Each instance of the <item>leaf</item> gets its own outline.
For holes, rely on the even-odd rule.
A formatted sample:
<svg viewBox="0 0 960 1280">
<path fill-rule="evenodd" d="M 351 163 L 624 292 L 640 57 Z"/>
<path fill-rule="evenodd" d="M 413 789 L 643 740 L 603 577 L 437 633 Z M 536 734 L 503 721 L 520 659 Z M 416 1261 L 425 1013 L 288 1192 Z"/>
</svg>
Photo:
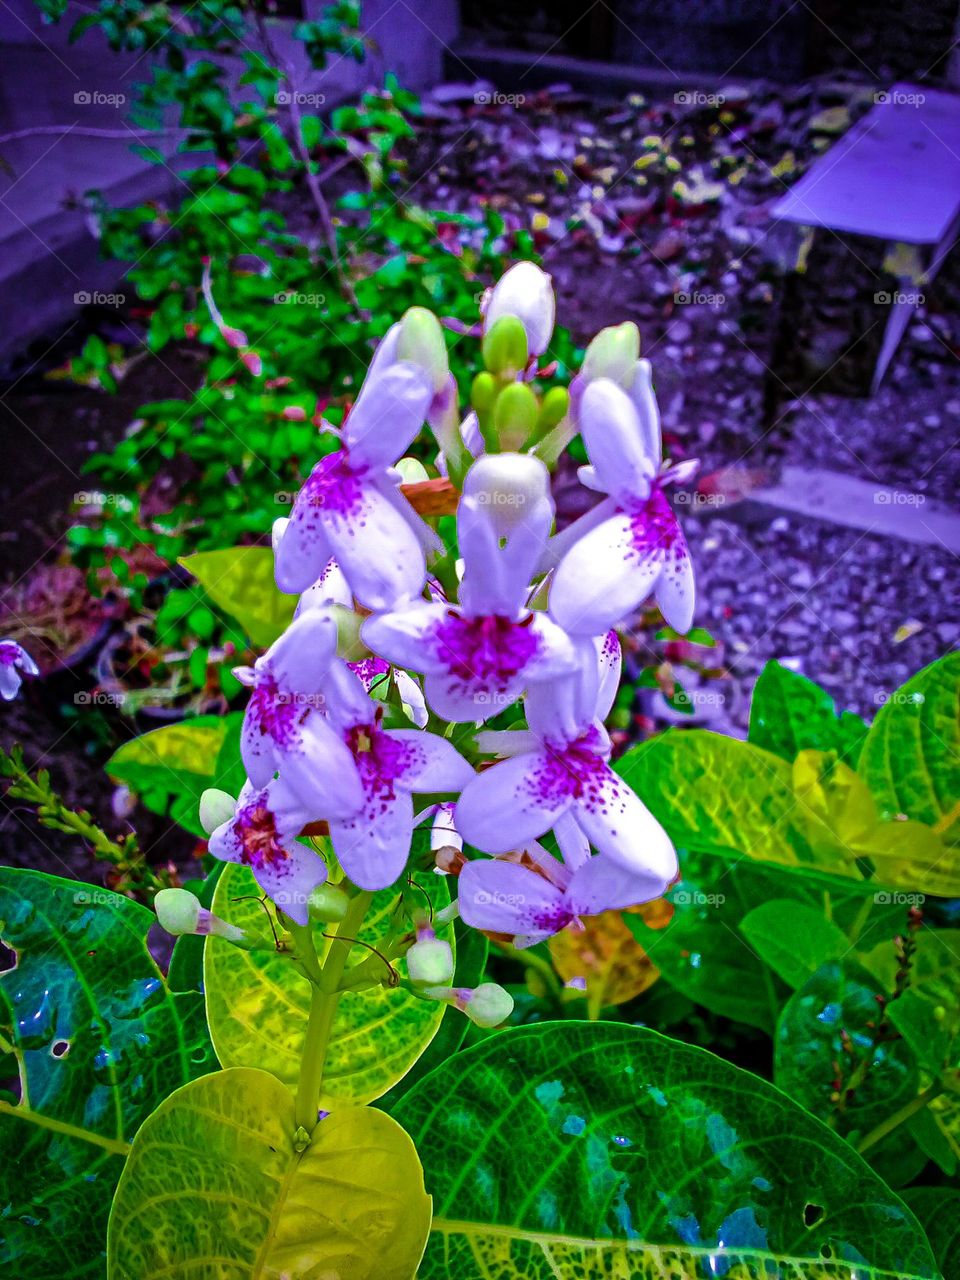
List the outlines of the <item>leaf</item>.
<svg viewBox="0 0 960 1280">
<path fill-rule="evenodd" d="M 740 923 L 740 930 L 763 961 L 791 987 L 801 986 L 826 962 L 839 959 L 852 948 L 844 932 L 823 914 L 822 910 L 786 899 L 775 899 L 763 903 L 748 913 Z"/>
<path fill-rule="evenodd" d="M 231 741 L 238 741 L 241 716 L 237 713 L 227 717 L 204 715 L 150 731 L 122 745 L 107 762 L 105 768 L 112 778 L 127 784 L 140 795 L 144 803 L 154 812 L 167 813 L 188 831 L 199 837 L 206 835 L 199 821 L 198 806 L 203 791 L 209 787 L 234 784 L 230 753 Z M 221 766 L 221 752 L 225 761 Z"/>
<path fill-rule="evenodd" d="M 849 764 L 855 766 L 868 728 L 861 718 L 848 711 L 838 716 L 833 698 L 814 682 L 772 660 L 766 664 L 755 685 L 750 708 L 749 742 L 791 762 L 802 749 L 834 750 Z"/>
<path fill-rule="evenodd" d="M 209 1028 L 222 1067 L 257 1066 L 272 1072 L 284 1083 L 294 1085 L 298 1077 L 301 1048 L 309 1010 L 310 985 L 285 957 L 267 952 L 246 952 L 214 937 L 207 939 L 204 955 L 204 980 Z M 342 994 L 335 1017 L 324 1079 L 326 1108 L 334 1101 L 369 1102 L 383 1094 L 405 1075 L 436 1035 L 445 1008 L 441 1003 L 422 1000 L 402 990 L 380 988 Z M 250 870 L 237 864 L 228 866 L 218 882 L 213 901 L 214 913 L 241 927 L 264 932 L 265 918 L 258 888 Z M 374 947 L 388 929 L 397 901 L 396 889 L 387 889 L 376 895 L 359 936 Z M 440 877 L 426 875 L 424 888 L 440 907 L 447 888 Z M 369 957 L 368 949 L 354 947 L 350 964 Z M 327 945 L 318 924 L 316 940 L 320 956 Z"/>
<path fill-rule="evenodd" d="M 911 1187 L 904 1190 L 902 1198 L 924 1227 L 929 1242 L 941 1268 L 944 1280 L 960 1280 L 960 1191 L 952 1187 Z"/>
<path fill-rule="evenodd" d="M 566 984 L 579 978 L 590 1009 L 598 1011 L 608 1006 L 623 1004 L 649 988 L 659 976 L 659 972 L 629 928 L 620 911 L 609 911 L 583 920 L 583 931 L 563 930 L 550 939 L 549 950 L 555 969 Z M 634 909 L 656 929 L 658 920 L 667 921 L 673 913 L 668 904 L 660 900 Z"/>
<path fill-rule="evenodd" d="M 718 854 L 749 855 L 752 859 L 788 866 L 817 861 L 809 839 L 810 823 L 806 822 L 792 790 L 790 768 L 783 760 L 750 744 L 704 730 L 671 730 L 625 753 L 615 767 L 664 826 L 677 846 Z M 830 833 L 819 831 L 821 846 L 832 846 Z M 829 867 L 840 874 L 860 875 L 854 868 Z"/>
<path fill-rule="evenodd" d="M 901 814 L 933 828 L 952 846 L 960 844 L 960 689 L 960 652 L 954 651 L 923 669 L 887 699 L 876 717 L 865 742 L 859 767 L 883 815 L 892 819 Z M 951 892 L 960 893 L 960 886 Z"/>
<path fill-rule="evenodd" d="M 204 1275 L 212 1280 L 324 1280 L 336 1276 L 357 1280 L 411 1280 L 421 1256 L 430 1221 L 430 1200 L 423 1191 L 422 1170 L 411 1139 L 391 1117 L 369 1108 L 343 1107 L 322 1120 L 303 1152 L 294 1150 L 294 1096 L 270 1073 L 244 1067 L 213 1074 L 177 1090 L 144 1124 L 134 1144 L 114 1198 L 108 1234 L 108 1280 L 147 1280 Z"/>
<path fill-rule="evenodd" d="M 669 983 L 681 993 L 714 1012 L 747 1023 L 771 1035 L 789 991 L 741 932 L 740 925 L 752 910 L 771 900 L 783 898 L 821 912 L 828 908 L 837 926 L 846 932 L 861 924 L 864 935 L 887 924 L 890 938 L 902 926 L 903 908 L 873 900 L 870 886 L 805 869 L 780 868 L 746 859 L 728 860 L 691 852 L 682 857 L 681 878 L 667 893 L 674 912 L 669 924 L 658 930 L 650 929 L 639 916 L 628 914 L 623 918 Z"/>
<path fill-rule="evenodd" d="M 96 887 L 27 870 L 0 868 L 0 938 L 15 954 L 15 965 L 0 974 L 0 1048 L 9 1049 L 9 1074 L 20 1074 L 20 1102 L 0 1100 L 0 1258 L 6 1275 L 22 1280 L 48 1280 L 52 1273 L 82 1280 L 102 1277 L 102 1249 L 110 1194 L 122 1168 L 130 1140 L 154 1107 L 174 1088 L 216 1066 L 203 1021 L 203 1000 L 196 994 L 171 995 L 146 948 L 146 933 L 156 919 L 151 911 L 131 900 Z"/>
<path fill-rule="evenodd" d="M 912 1214 L 847 1144 L 768 1083 L 702 1050 L 640 1028 L 614 1023 L 565 1022 L 511 1029 L 480 1043 L 429 1075 L 402 1098 L 394 1113 L 418 1145 L 434 1205 L 433 1232 L 418 1276 L 424 1280 L 534 1280 L 675 1277 L 679 1280 L 726 1276 L 740 1280 L 850 1280 L 852 1260 L 859 1280 L 904 1280 L 937 1276 L 932 1254 Z"/>
<path fill-rule="evenodd" d="M 915 1096 L 918 1090 L 918 1071 L 911 1051 L 900 1039 L 874 1044 L 874 1029 L 882 1014 L 876 996 L 890 994 L 868 971 L 852 960 L 824 965 L 789 1000 L 782 1011 L 775 1040 L 774 1083 L 812 1113 L 835 1123 L 838 1130 L 846 1135 L 862 1135 Z M 851 1087 L 863 1063 L 871 1064 L 854 1091 Z"/>
<path fill-rule="evenodd" d="M 276 586 L 274 578 L 274 558 L 270 547 L 243 547 L 201 552 L 181 558 L 178 562 L 198 580 L 212 601 L 237 620 L 257 646 L 266 647 L 272 644 L 291 622 L 296 605 L 296 597 L 282 594 Z"/>
</svg>

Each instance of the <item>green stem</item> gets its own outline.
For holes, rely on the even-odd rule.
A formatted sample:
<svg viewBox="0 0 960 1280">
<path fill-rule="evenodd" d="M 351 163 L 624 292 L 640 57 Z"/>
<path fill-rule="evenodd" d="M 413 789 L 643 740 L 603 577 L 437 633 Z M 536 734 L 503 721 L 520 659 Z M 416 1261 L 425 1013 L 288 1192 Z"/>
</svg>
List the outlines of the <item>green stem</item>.
<svg viewBox="0 0 960 1280">
<path fill-rule="evenodd" d="M 309 1017 L 303 1048 L 295 1111 L 297 1125 L 310 1134 L 316 1126 L 323 1075 L 332 1026 L 341 993 L 339 989 L 353 943 L 347 940 L 357 935 L 372 897 L 370 892 L 360 892 L 355 895 L 329 946 L 322 967 L 318 963 L 312 935 L 308 927 L 293 930 L 304 966 L 313 983 Z M 303 950 L 313 950 L 313 965 L 309 961 Z M 304 933 L 309 936 L 309 948 L 305 947 Z"/>
<path fill-rule="evenodd" d="M 927 1106 L 932 1101 L 943 1092 L 942 1082 L 938 1080 L 879 1124 L 865 1136 L 857 1146 L 858 1153 L 862 1154 L 874 1146 L 900 1125 Z"/>
</svg>

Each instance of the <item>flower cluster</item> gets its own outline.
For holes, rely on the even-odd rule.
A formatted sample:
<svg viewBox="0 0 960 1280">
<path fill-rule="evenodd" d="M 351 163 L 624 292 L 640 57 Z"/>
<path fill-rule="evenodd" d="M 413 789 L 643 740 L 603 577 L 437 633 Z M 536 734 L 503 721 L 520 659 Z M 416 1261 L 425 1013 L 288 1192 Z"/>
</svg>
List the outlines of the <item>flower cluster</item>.
<svg viewBox="0 0 960 1280">
<path fill-rule="evenodd" d="M 273 534 L 277 585 L 301 596 L 293 623 L 254 666 L 236 673 L 251 690 L 240 742 L 248 780 L 237 800 L 207 794 L 203 816 L 215 857 L 249 865 L 262 888 L 295 923 L 306 924 L 311 896 L 328 878 L 327 862 L 301 834 L 322 830 L 345 881 L 367 891 L 391 886 L 408 870 L 414 827 L 430 821 L 438 869 L 458 874 L 458 910 L 465 923 L 528 946 L 595 913 L 659 897 L 677 872 L 676 856 L 667 835 L 610 765 L 611 743 L 603 724 L 618 688 L 621 654 L 616 631 L 652 593 L 671 626 L 685 632 L 693 619 L 693 578 L 686 546 L 664 490 L 690 470 L 663 465 L 657 404 L 635 326 L 623 325 L 598 334 L 570 388 L 537 393 L 538 359 L 549 347 L 555 303 L 548 275 L 526 262 L 511 269 L 485 300 L 482 349 L 486 368 L 473 382 L 470 411 L 462 422 L 440 324 L 429 312 L 413 308 L 385 336 L 339 434 L 340 448 L 320 460 Z M 549 467 L 578 432 L 591 459 L 580 479 L 604 496 L 584 518 L 555 536 Z M 453 987 L 441 941 L 417 936 L 408 953 L 409 973 L 424 993 L 468 1007 L 473 997 Z M 427 422 L 441 447 L 434 475 L 403 455 Z M 425 488 L 435 501 L 424 519 L 411 500 Z M 439 494 L 456 521 L 435 518 Z"/>
</svg>

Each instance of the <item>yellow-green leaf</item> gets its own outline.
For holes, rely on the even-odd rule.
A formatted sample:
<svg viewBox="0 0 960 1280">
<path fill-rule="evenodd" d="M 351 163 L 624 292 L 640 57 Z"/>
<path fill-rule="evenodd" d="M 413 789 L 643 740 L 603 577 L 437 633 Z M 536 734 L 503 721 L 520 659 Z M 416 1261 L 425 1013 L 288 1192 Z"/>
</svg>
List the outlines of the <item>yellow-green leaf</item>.
<svg viewBox="0 0 960 1280">
<path fill-rule="evenodd" d="M 422 1168 L 413 1144 L 400 1125 L 380 1111 L 357 1107 L 339 1108 L 321 1121 L 303 1152 L 295 1149 L 294 1099 L 289 1090 L 267 1071 L 239 1068 L 210 1075 L 176 1091 L 149 1118 L 138 1133 L 115 1195 L 108 1231 L 108 1280 L 288 1280 L 331 1280 L 413 1280 L 430 1226 L 430 1199 L 424 1192 Z"/>
<path fill-rule="evenodd" d="M 221 550 L 201 552 L 180 559 L 180 563 L 198 580 L 211 600 L 238 621 L 256 645 L 268 647 L 291 622 L 297 598 L 280 593 L 275 583 L 273 553 L 269 547 L 235 547 Z"/>
<path fill-rule="evenodd" d="M 204 975 L 208 1022 L 217 1057 L 223 1067 L 260 1066 L 292 1086 L 296 1080 L 310 1001 L 310 986 L 286 957 L 265 952 L 243 952 L 222 939 L 210 937 L 205 944 Z M 444 1009 L 443 1004 L 421 1000 L 403 990 L 380 987 L 342 995 L 335 1016 L 324 1077 L 323 1106 L 330 1107 L 334 1101 L 370 1102 L 389 1090 L 421 1056 L 438 1030 Z M 262 933 L 265 926 L 263 908 L 257 900 L 259 890 L 248 868 L 230 864 L 220 878 L 213 902 L 214 913 L 242 927 Z M 397 900 L 396 891 L 388 888 L 375 896 L 359 937 L 375 947 L 389 928 Z M 441 906 L 446 889 L 440 877 L 424 876 L 425 888 Z M 353 947 L 349 964 L 369 958 L 369 949 Z M 318 924 L 316 941 L 321 958 L 327 943 Z M 454 944 L 452 929 L 446 936 Z"/>
</svg>

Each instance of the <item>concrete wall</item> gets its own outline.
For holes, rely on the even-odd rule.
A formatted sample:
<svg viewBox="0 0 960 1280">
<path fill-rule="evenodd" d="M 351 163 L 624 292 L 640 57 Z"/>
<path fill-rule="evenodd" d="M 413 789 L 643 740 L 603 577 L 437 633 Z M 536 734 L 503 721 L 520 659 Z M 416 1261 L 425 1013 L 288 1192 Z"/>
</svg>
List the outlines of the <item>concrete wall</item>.
<svg viewBox="0 0 960 1280">
<path fill-rule="evenodd" d="M 100 262 L 83 193 L 99 189 L 111 205 L 128 205 L 152 198 L 175 198 L 182 185 L 171 169 L 149 165 L 129 149 L 136 139 L 126 119 L 135 82 L 149 74 L 150 55 L 116 54 L 94 30 L 72 46 L 67 35 L 80 10 L 57 25 L 46 24 L 31 0 L 5 0 L 0 7 L 0 136 L 0 286 L 0 362 L 7 362 L 34 339 L 76 320 L 84 296 L 111 290 L 124 271 L 118 264 Z M 350 97 L 392 69 L 409 88 L 424 89 L 440 80 L 444 50 L 458 36 L 457 0 L 365 0 L 363 27 L 377 46 L 362 66 L 339 59 L 322 75 L 309 69 L 298 42 L 291 40 L 292 21 L 270 25 L 278 47 L 296 57 L 303 70 L 304 90 L 324 94 L 326 108 Z M 306 0 L 307 17 L 322 11 L 320 0 Z M 175 144 L 168 139 L 161 146 L 171 155 Z M 28 129 L 29 136 L 8 137 Z M 94 136 L 99 130 L 116 136 Z"/>
</svg>

